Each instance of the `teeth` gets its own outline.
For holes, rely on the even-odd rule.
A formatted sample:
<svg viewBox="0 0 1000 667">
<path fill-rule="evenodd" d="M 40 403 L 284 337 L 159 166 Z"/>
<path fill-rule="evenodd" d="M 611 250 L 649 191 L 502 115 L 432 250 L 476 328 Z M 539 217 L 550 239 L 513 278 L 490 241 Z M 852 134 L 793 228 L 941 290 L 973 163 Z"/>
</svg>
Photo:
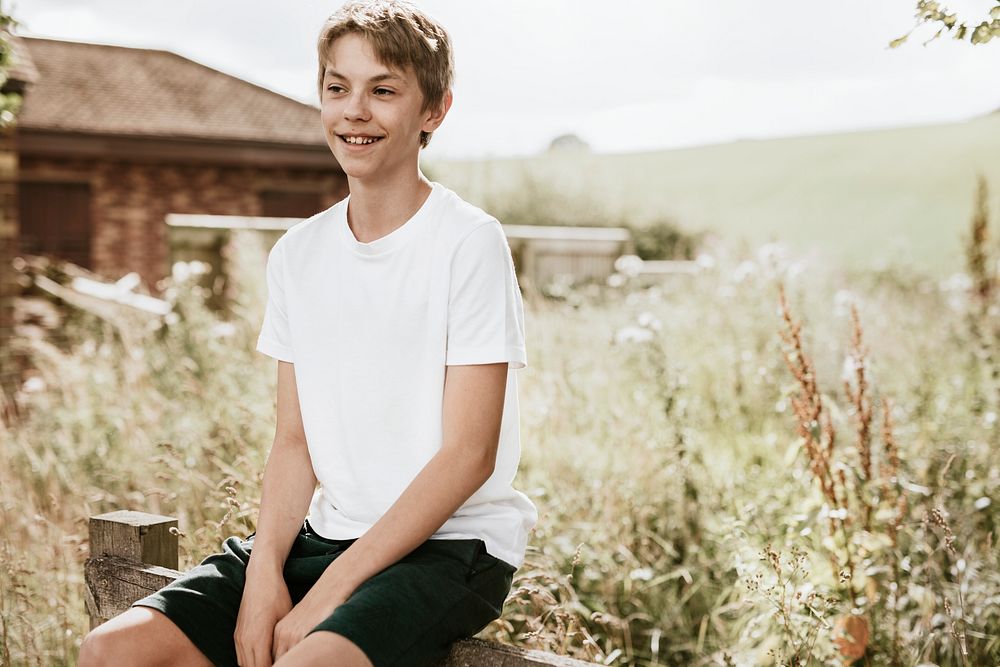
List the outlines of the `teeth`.
<svg viewBox="0 0 1000 667">
<path fill-rule="evenodd" d="M 349 136 L 344 138 L 348 143 L 357 144 L 366 144 L 373 143 L 377 138 L 373 138 L 351 137 Z"/>
</svg>

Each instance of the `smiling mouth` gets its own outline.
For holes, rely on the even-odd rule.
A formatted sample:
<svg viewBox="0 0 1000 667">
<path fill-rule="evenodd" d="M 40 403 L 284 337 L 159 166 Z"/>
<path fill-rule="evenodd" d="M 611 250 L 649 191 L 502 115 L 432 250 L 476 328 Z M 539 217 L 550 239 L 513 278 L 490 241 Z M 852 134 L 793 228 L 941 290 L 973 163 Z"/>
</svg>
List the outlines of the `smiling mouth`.
<svg viewBox="0 0 1000 667">
<path fill-rule="evenodd" d="M 345 143 L 352 145 L 365 145 L 374 143 L 382 139 L 384 137 L 368 136 L 338 135 L 337 136 Z"/>
</svg>

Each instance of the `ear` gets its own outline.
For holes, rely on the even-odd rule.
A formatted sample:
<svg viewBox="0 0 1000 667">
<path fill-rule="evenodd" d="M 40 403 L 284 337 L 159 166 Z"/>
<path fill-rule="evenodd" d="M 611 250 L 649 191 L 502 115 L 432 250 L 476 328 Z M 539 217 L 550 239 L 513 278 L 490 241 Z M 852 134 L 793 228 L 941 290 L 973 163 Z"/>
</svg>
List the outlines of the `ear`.
<svg viewBox="0 0 1000 667">
<path fill-rule="evenodd" d="M 435 109 L 428 110 L 429 114 L 421 128 L 423 132 L 432 132 L 440 126 L 449 110 L 453 100 L 452 91 L 448 90 L 445 95 L 440 106 Z"/>
</svg>

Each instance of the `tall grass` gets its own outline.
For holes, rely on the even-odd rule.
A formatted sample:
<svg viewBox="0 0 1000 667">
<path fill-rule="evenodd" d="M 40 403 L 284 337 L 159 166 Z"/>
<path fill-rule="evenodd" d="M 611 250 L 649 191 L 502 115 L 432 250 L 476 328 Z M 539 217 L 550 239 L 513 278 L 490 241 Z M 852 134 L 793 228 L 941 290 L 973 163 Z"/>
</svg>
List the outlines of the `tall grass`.
<svg viewBox="0 0 1000 667">
<path fill-rule="evenodd" d="M 529 367 L 520 372 L 523 462 L 516 482 L 539 506 L 540 518 L 504 613 L 482 636 L 616 665 L 988 665 L 1000 661 L 1000 566 L 996 550 L 1000 472 L 996 459 L 1000 406 L 989 355 L 996 353 L 997 308 L 981 305 L 986 259 L 942 283 L 897 269 L 852 276 L 797 261 L 772 244 L 748 255 L 722 245 L 704 249 L 700 272 L 653 286 L 631 277 L 617 287 L 591 285 L 556 299 L 527 298 Z M 232 247 L 231 312 L 220 316 L 204 308 L 205 289 L 188 279 L 169 285 L 178 318 L 162 325 L 122 319 L 110 322 L 79 313 L 66 327 L 64 350 L 39 337 L 21 340 L 42 378 L 20 397 L 29 417 L 0 438 L 0 611 L 0 657 L 12 664 L 71 664 L 86 627 L 82 577 L 87 516 L 124 507 L 179 516 L 183 569 L 218 548 L 221 538 L 253 530 L 264 460 L 273 432 L 274 362 L 252 350 L 263 306 L 262 251 L 248 236 Z"/>
</svg>

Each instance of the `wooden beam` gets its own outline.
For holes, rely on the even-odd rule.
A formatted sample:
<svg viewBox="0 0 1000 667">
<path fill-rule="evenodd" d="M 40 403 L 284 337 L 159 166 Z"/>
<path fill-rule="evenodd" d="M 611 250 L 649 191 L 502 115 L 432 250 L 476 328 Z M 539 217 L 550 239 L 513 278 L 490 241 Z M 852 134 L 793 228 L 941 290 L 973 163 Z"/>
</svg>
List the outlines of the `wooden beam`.
<svg viewBox="0 0 1000 667">
<path fill-rule="evenodd" d="M 112 556 L 144 564 L 176 569 L 178 565 L 178 536 L 169 528 L 177 529 L 178 522 L 176 518 L 134 511 L 122 510 L 91 517 L 89 525 L 89 533 L 91 557 Z"/>
<path fill-rule="evenodd" d="M 90 522 L 91 557 L 85 563 L 86 602 L 92 628 L 128 609 L 132 602 L 160 589 L 183 574 L 177 570 L 178 554 L 177 536 L 168 529 L 178 526 L 176 518 L 123 510 L 91 517 Z M 469 637 L 454 643 L 448 656 L 434 667 L 587 667 L 595 664 L 536 650 L 529 650 Z"/>
</svg>

